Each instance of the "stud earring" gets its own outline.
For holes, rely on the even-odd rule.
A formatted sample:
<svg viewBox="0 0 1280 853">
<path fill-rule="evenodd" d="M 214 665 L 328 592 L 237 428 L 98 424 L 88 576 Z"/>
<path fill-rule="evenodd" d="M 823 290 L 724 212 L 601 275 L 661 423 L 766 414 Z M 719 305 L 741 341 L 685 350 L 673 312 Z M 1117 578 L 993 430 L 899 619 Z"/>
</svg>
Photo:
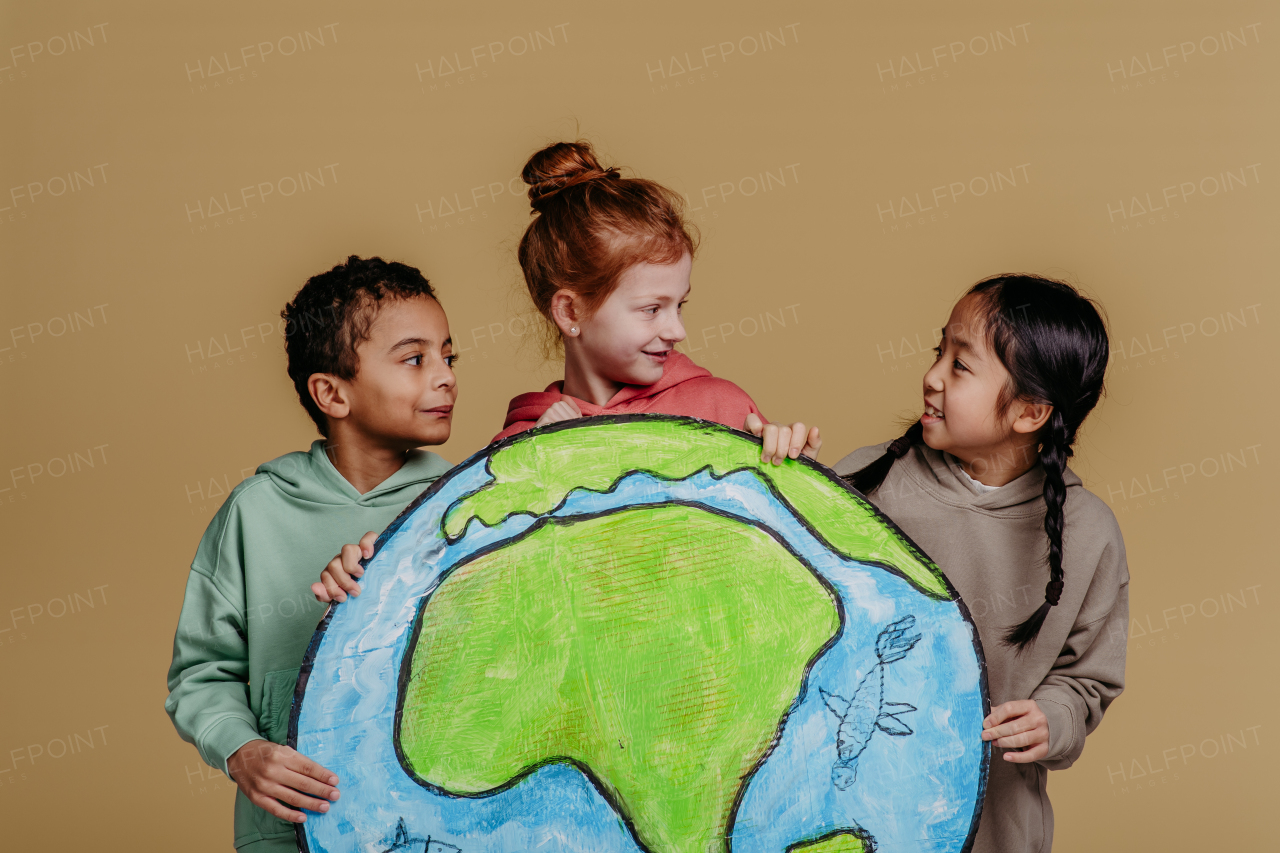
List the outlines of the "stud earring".
<svg viewBox="0 0 1280 853">
<path fill-rule="evenodd" d="M 575 335 L 578 333 L 578 329 L 575 325 L 574 327 L 571 327 L 570 332 L 571 335 Z"/>
</svg>

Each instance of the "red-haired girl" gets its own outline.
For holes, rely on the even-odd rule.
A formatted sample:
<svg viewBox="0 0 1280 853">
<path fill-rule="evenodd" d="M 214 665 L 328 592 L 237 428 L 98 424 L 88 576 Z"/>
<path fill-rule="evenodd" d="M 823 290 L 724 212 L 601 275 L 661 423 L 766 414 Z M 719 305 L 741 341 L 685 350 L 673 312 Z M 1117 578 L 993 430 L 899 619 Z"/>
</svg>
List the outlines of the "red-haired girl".
<svg viewBox="0 0 1280 853">
<path fill-rule="evenodd" d="M 499 440 L 530 428 L 572 418 L 604 414 L 659 413 L 696 417 L 751 431 L 764 439 L 764 458 L 777 462 L 802 454 L 815 456 L 821 444 L 819 429 L 766 424 L 750 395 L 731 382 L 716 378 L 674 348 L 685 336 L 680 311 L 690 292 L 690 272 L 698 244 L 683 220 L 681 196 L 650 180 L 622 177 L 616 168 L 603 168 L 588 143 L 563 141 L 535 152 L 522 171 L 535 217 L 521 240 L 518 256 L 528 289 L 537 310 L 548 320 L 565 357 L 565 377 L 542 391 L 522 394 L 511 400 Z"/>
</svg>

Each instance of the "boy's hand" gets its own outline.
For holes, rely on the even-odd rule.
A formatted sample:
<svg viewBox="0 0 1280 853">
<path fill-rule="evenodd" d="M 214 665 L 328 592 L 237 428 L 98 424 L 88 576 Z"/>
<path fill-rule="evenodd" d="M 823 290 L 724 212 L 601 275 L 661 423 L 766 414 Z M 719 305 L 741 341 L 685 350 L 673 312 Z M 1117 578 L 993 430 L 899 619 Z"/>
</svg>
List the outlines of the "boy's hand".
<svg viewBox="0 0 1280 853">
<path fill-rule="evenodd" d="M 984 721 L 983 741 L 993 741 L 993 745 L 1010 751 L 1004 753 L 1004 760 L 1017 763 L 1029 763 L 1042 759 L 1048 752 L 1049 733 L 1047 719 L 1034 700 L 1016 700 L 996 706 Z"/>
<path fill-rule="evenodd" d="M 581 411 L 571 399 L 563 398 L 551 406 L 536 422 L 535 427 L 539 427 L 548 424 L 556 423 L 561 421 L 583 417 Z"/>
<path fill-rule="evenodd" d="M 328 812 L 330 801 L 337 801 L 340 795 L 336 787 L 339 778 L 318 764 L 289 747 L 263 740 L 253 740 L 241 747 L 228 759 L 227 766 L 232 779 L 251 802 L 279 818 L 295 823 L 305 822 L 306 815 L 287 806 L 293 806 L 317 812 Z"/>
<path fill-rule="evenodd" d="M 363 576 L 364 570 L 360 563 L 360 559 L 372 557 L 378 533 L 369 530 L 356 545 L 344 545 L 339 555 L 334 557 L 323 571 L 319 582 L 312 584 L 311 588 L 316 599 L 322 603 L 341 602 L 346 600 L 348 592 L 355 597 L 361 593 L 355 579 Z"/>
<path fill-rule="evenodd" d="M 781 464 L 785 458 L 795 459 L 802 454 L 812 459 L 816 459 L 822 445 L 819 427 L 807 429 L 804 423 L 797 422 L 789 426 L 775 423 L 765 423 L 755 412 L 747 415 L 744 425 L 744 430 L 763 439 L 762 462 L 772 462 L 776 465 Z"/>
</svg>

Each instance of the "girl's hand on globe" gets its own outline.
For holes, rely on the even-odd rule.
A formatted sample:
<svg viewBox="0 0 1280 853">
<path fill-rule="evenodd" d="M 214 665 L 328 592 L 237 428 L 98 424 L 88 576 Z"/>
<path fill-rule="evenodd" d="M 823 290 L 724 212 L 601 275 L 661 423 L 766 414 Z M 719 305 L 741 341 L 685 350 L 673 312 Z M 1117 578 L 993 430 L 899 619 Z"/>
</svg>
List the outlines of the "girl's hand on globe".
<svg viewBox="0 0 1280 853">
<path fill-rule="evenodd" d="M 566 420 L 580 418 L 584 416 L 573 401 L 568 398 L 563 398 L 551 406 L 537 421 L 535 425 L 537 427 Z"/>
<path fill-rule="evenodd" d="M 767 463 L 780 464 L 787 458 L 795 459 L 802 454 L 812 459 L 816 459 L 822 445 L 820 430 L 815 426 L 808 430 L 803 422 L 797 422 L 789 425 L 774 423 L 765 423 L 759 415 L 752 413 L 747 416 L 744 425 L 744 430 L 762 439 L 763 444 L 761 461 Z"/>
<path fill-rule="evenodd" d="M 1017 763 L 1028 763 L 1040 760 L 1047 755 L 1049 735 L 1047 719 L 1035 700 L 1019 700 L 1004 703 L 993 708 L 990 715 L 984 720 L 983 741 L 992 741 L 994 746 L 1008 750 L 1003 756 L 1006 761 Z"/>
</svg>

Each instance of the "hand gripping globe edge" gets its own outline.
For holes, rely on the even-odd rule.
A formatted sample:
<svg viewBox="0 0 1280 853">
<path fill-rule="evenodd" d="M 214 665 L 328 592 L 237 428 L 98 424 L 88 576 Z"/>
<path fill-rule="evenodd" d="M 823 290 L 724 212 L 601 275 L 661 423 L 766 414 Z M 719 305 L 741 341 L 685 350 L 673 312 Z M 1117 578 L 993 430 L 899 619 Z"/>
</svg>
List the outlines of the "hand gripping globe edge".
<svg viewBox="0 0 1280 853">
<path fill-rule="evenodd" d="M 969 614 L 935 566 L 865 499 L 809 460 L 761 466 L 758 440 L 716 424 L 664 416 L 622 416 L 573 421 L 515 436 L 472 456 L 422 495 L 379 538 L 358 598 L 329 611 L 312 640 L 295 695 L 289 743 L 339 774 L 344 798 L 297 829 L 303 850 L 396 849 L 397 832 L 431 850 L 514 850 L 565 837 L 564 850 L 735 850 L 968 849 L 977 825 L 990 750 L 976 738 L 989 706 L 981 651 Z M 924 632 L 897 633 L 899 651 L 884 655 L 884 626 L 918 616 Z M 880 790 L 891 775 L 900 780 L 896 807 Z M 931 811 L 908 815 L 911 798 L 932 802 Z M 555 600 L 557 571 L 570 592 Z"/>
</svg>

